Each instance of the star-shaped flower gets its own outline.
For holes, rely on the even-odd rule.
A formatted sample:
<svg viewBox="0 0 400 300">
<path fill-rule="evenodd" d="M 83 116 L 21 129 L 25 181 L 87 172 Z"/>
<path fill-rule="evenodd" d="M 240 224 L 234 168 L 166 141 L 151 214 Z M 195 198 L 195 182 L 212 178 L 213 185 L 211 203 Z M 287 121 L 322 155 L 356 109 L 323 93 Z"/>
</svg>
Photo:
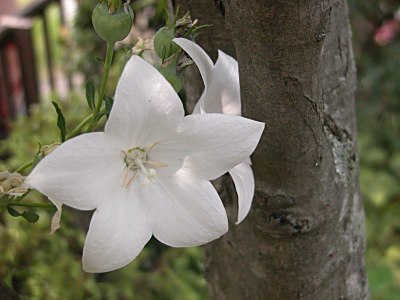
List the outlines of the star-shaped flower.
<svg viewBox="0 0 400 300">
<path fill-rule="evenodd" d="M 198 67 L 204 82 L 205 88 L 201 96 L 194 109 L 193 114 L 206 113 L 221 113 L 233 115 L 241 115 L 241 103 L 238 64 L 236 60 L 228 55 L 221 51 L 218 52 L 218 58 L 215 65 L 205 51 L 199 46 L 190 40 L 182 38 L 177 38 L 173 40 L 189 54 Z M 249 157 L 239 164 L 229 171 L 235 185 L 238 195 L 238 217 L 237 224 L 241 222 L 247 215 L 251 207 L 255 189 L 254 176 L 251 167 L 251 161 Z"/>
<path fill-rule="evenodd" d="M 153 234 L 159 241 L 174 247 L 194 246 L 206 243 L 223 235 L 228 229 L 226 213 L 218 194 L 209 181 L 220 176 L 240 163 L 254 151 L 265 124 L 237 116 L 218 114 L 198 114 L 184 117 L 183 106 L 177 94 L 157 70 L 137 56 L 133 56 L 127 64 L 117 86 L 114 104 L 104 132 L 99 132 L 83 134 L 64 143 L 42 160 L 25 180 L 27 185 L 36 189 L 52 199 L 77 209 L 86 210 L 97 209 L 93 215 L 83 251 L 83 268 L 89 272 L 106 272 L 125 266 L 137 256 Z"/>
</svg>

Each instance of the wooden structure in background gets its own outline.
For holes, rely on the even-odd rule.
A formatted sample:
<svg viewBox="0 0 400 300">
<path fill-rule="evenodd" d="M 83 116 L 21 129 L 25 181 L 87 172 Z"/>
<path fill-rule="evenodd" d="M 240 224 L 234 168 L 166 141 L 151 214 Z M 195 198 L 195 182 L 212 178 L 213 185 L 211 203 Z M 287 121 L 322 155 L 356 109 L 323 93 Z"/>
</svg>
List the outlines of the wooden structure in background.
<svg viewBox="0 0 400 300">
<path fill-rule="evenodd" d="M 10 120 L 14 119 L 18 115 L 28 113 L 28 108 L 31 103 L 37 103 L 39 99 L 38 72 L 35 59 L 34 46 L 32 36 L 32 18 L 41 18 L 43 25 L 43 30 L 48 78 L 51 88 L 55 90 L 55 72 L 51 52 L 51 45 L 50 41 L 48 23 L 45 13 L 50 4 L 55 2 L 60 4 L 60 20 L 64 25 L 64 17 L 61 0 L 35 0 L 30 4 L 18 12 L 12 5 L 13 1 L 8 1 L 0 4 L 0 138 L 4 137 L 8 134 Z M 68 78 L 69 85 L 71 86 L 71 80 Z"/>
</svg>

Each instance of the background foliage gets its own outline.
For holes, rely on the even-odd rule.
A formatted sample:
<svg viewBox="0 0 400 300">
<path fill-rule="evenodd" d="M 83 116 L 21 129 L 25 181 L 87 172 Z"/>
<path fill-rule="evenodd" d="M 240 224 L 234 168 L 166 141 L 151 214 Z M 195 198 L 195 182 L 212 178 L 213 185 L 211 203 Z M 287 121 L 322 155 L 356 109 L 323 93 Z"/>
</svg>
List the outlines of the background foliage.
<svg viewBox="0 0 400 300">
<path fill-rule="evenodd" d="M 357 111 L 358 115 L 361 189 L 365 207 L 367 224 L 367 271 L 373 299 L 382 300 L 392 300 L 399 299 L 400 291 L 400 37 L 399 33 L 400 25 L 400 0 L 375 0 L 371 1 L 353 0 L 350 3 L 351 20 L 353 27 L 353 42 L 358 73 Z"/>
<path fill-rule="evenodd" d="M 373 299 L 382 300 L 399 299 L 400 291 L 400 95 L 400 21 L 400 0 L 349 0 L 353 28 L 354 48 L 358 71 L 357 109 L 358 115 L 361 189 L 367 217 L 367 270 Z M 145 299 L 154 300 L 182 299 L 193 300 L 207 299 L 206 283 L 203 276 L 202 253 L 201 248 L 178 249 L 170 248 L 152 240 L 135 262 L 122 269 L 110 273 L 94 275 L 83 272 L 81 266 L 81 253 L 91 213 L 76 211 L 66 208 L 63 215 L 61 228 L 55 235 L 49 236 L 49 222 L 54 211 L 41 212 L 39 221 L 33 225 L 5 214 L 0 214 L 0 278 L 13 288 L 25 299 Z M 48 99 L 44 99 L 40 106 L 33 107 L 31 119 L 23 118 L 14 123 L 12 135 L 0 144 L 0 169 L 14 169 L 23 162 L 29 160 L 38 148 L 37 142 L 48 144 L 58 140 L 58 129 L 54 126 L 57 117 Z M 99 63 L 94 60 L 93 55 L 101 56 L 102 46 L 90 27 L 90 10 L 95 0 L 84 1 L 77 16 L 73 35 L 63 35 L 64 51 L 72 53 L 68 66 L 83 73 L 87 77 L 98 78 Z M 82 91 L 77 94 L 70 93 L 69 99 L 61 102 L 69 128 L 73 127 L 88 113 Z M 160 1 L 150 25 L 159 28 L 165 1 Z M 78 47 L 72 52 L 68 49 L 72 44 Z M 34 194 L 29 199 L 39 200 L 39 195 Z"/>
</svg>

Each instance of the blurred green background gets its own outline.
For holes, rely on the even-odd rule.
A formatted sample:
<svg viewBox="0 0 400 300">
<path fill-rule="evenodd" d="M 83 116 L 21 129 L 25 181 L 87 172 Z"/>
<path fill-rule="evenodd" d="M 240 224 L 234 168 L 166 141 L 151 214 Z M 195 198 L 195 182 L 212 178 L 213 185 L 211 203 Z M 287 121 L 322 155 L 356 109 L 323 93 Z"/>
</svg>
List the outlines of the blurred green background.
<svg viewBox="0 0 400 300">
<path fill-rule="evenodd" d="M 349 0 L 350 16 L 353 29 L 353 43 L 358 73 L 357 110 L 359 137 L 361 191 L 365 207 L 367 223 L 367 269 L 372 299 L 383 300 L 400 300 L 400 0 Z M 54 211 L 40 212 L 40 220 L 33 225 L 20 218 L 14 218 L 6 214 L 0 215 L 0 279 L 13 288 L 25 299 L 143 299 L 156 300 L 181 299 L 194 300 L 207 299 L 207 289 L 203 271 L 201 248 L 178 249 L 166 247 L 153 239 L 138 258 L 126 268 L 105 274 L 94 275 L 83 272 L 81 266 L 81 254 L 90 214 L 65 208 L 60 229 L 55 235 L 49 236 L 49 222 Z M 53 50 L 56 64 L 61 67 L 68 65 L 67 71 L 80 71 L 85 77 L 98 78 L 100 66 L 93 56 L 102 56 L 102 45 L 91 29 L 90 14 L 95 0 L 80 1 L 74 30 L 60 36 L 61 27 L 56 13 L 49 12 L 52 26 L 51 38 L 62 46 Z M 0 144 L 0 156 L 9 158 L 0 162 L 0 170 L 13 169 L 23 162 L 29 160 L 38 149 L 37 140 L 44 145 L 57 140 L 56 115 L 48 100 L 43 98 L 41 105 L 32 108 L 32 118 L 21 118 L 14 123 L 12 135 Z M 67 101 L 62 101 L 61 105 L 67 118 L 68 127 L 72 128 L 89 112 L 83 100 L 83 91 L 70 92 Z M 165 1 L 158 1 L 149 24 L 155 27 L 162 25 Z M 43 64 L 43 50 L 39 46 L 36 50 L 39 65 Z M 39 20 L 35 26 L 35 39 L 42 39 Z M 116 63 L 114 79 L 118 76 L 118 67 Z M 53 100 L 59 97 L 55 94 L 48 97 Z M 40 195 L 33 195 L 31 199 L 38 199 Z M 123 50 L 116 57 L 123 57 Z M 69 64 L 63 63 L 67 56 Z"/>
<path fill-rule="evenodd" d="M 391 300 L 400 299 L 400 31 L 400 1 L 386 0 L 374 1 L 351 0 L 349 4 L 350 8 L 350 16 L 353 32 L 353 43 L 358 75 L 358 87 L 356 96 L 359 139 L 360 163 L 360 179 L 361 189 L 366 214 L 367 244 L 366 263 L 372 299 L 383 300 Z"/>
</svg>

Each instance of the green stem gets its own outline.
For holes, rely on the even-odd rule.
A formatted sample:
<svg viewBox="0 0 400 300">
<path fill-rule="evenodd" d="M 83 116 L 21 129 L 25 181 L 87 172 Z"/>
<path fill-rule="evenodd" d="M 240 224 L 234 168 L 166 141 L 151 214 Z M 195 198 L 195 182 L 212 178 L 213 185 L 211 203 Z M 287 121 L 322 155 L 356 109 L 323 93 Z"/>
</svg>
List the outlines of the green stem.
<svg viewBox="0 0 400 300">
<path fill-rule="evenodd" d="M 23 172 L 26 169 L 31 166 L 32 166 L 33 162 L 33 160 L 29 160 L 31 161 L 27 162 L 21 166 L 17 169 L 14 171 L 17 173 Z"/>
<path fill-rule="evenodd" d="M 33 189 L 28 189 L 25 193 L 19 196 L 14 198 L 13 201 L 14 202 L 19 202 L 23 200 L 32 190 Z"/>
<path fill-rule="evenodd" d="M 83 127 L 87 125 L 90 121 L 92 121 L 94 117 L 94 113 L 93 113 L 87 117 L 79 124 L 73 129 L 69 135 L 67 135 L 67 140 L 74 137 L 75 136 L 81 131 Z M 106 112 L 105 107 L 102 107 L 99 112 L 98 119 L 99 120 L 101 115 Z M 89 132 L 93 130 L 94 129 L 90 126 L 86 132 Z"/>
<path fill-rule="evenodd" d="M 109 10 L 110 10 L 114 12 L 118 10 L 119 8 L 120 10 L 121 4 L 122 6 L 121 0 L 108 0 L 108 4 Z"/>
<path fill-rule="evenodd" d="M 68 134 L 66 138 L 67 140 L 77 135 L 82 129 L 85 126 L 93 119 L 93 114 L 91 114 L 88 116 L 83 120 Z"/>
<path fill-rule="evenodd" d="M 104 71 L 100 89 L 98 98 L 96 103 L 92 121 L 89 127 L 88 131 L 92 131 L 98 122 L 100 109 L 102 105 L 103 100 L 107 81 L 108 81 L 109 74 L 111 66 L 114 49 L 114 44 L 112 43 L 107 42 L 107 49 L 105 62 L 104 67 Z"/>
<path fill-rule="evenodd" d="M 26 202 L 12 202 L 7 205 L 11 206 L 26 207 L 46 208 L 57 209 L 52 203 L 44 203 Z"/>
</svg>

